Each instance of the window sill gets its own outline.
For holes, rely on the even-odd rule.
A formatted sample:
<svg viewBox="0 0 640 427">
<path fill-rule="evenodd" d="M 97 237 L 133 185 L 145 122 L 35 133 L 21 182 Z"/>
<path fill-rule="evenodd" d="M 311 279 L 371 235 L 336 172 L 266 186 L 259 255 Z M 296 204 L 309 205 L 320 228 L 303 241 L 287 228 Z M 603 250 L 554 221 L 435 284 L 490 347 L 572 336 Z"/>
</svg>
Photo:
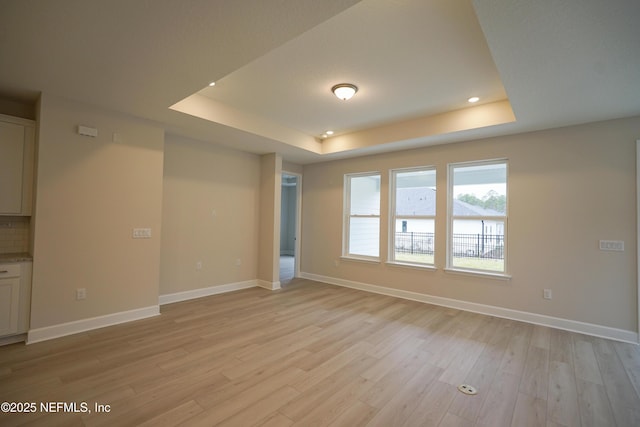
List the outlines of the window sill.
<svg viewBox="0 0 640 427">
<path fill-rule="evenodd" d="M 511 280 L 512 276 L 502 273 L 494 273 L 475 270 L 471 270 L 454 268 L 445 268 L 445 272 L 455 274 L 465 275 L 479 277 L 488 278 L 507 281 Z"/>
<path fill-rule="evenodd" d="M 387 261 L 386 264 L 392 267 L 405 268 L 410 268 L 414 269 L 432 271 L 436 271 L 438 270 L 435 266 L 431 265 L 422 264 L 406 263 L 394 261 Z"/>
<path fill-rule="evenodd" d="M 367 257 L 346 256 L 344 255 L 339 258 L 344 261 L 351 261 L 368 263 L 373 264 L 380 264 L 381 262 L 379 258 Z"/>
</svg>

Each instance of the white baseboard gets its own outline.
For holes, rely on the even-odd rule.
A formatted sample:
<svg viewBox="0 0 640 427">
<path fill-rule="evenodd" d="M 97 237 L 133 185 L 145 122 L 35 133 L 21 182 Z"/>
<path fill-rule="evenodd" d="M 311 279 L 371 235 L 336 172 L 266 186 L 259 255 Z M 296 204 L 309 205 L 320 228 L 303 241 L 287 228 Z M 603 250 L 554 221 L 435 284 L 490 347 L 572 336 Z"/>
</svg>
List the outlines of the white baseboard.
<svg viewBox="0 0 640 427">
<path fill-rule="evenodd" d="M 223 293 L 260 286 L 257 280 L 246 281 L 233 283 L 186 291 L 176 293 L 161 295 L 159 297 L 159 304 L 162 305 L 199 298 Z"/>
<path fill-rule="evenodd" d="M 155 316 L 160 315 L 159 305 L 121 312 L 76 321 L 40 328 L 32 329 L 28 331 L 27 340 L 27 344 L 31 344 L 52 339 L 114 325 Z"/>
<path fill-rule="evenodd" d="M 270 290 L 277 290 L 281 289 L 281 282 L 279 281 L 274 282 L 270 282 L 258 279 L 257 282 L 257 286 Z"/>
<path fill-rule="evenodd" d="M 248 281 L 240 282 L 163 295 L 159 295 L 159 305 L 123 312 L 116 313 L 42 328 L 32 329 L 28 331 L 26 343 L 29 344 L 61 337 L 104 327 L 155 316 L 160 314 L 159 307 L 162 305 L 244 289 L 255 287 L 262 287 L 271 290 L 275 290 L 280 289 L 280 282 L 270 282 L 259 280 L 250 280 Z"/>
<path fill-rule="evenodd" d="M 301 273 L 301 277 L 307 279 L 344 287 L 426 303 L 503 318 L 525 322 L 609 339 L 637 344 L 639 343 L 639 334 L 633 331 L 624 330 L 615 328 L 533 313 L 453 299 L 412 292 L 358 282 L 309 273 Z"/>
</svg>

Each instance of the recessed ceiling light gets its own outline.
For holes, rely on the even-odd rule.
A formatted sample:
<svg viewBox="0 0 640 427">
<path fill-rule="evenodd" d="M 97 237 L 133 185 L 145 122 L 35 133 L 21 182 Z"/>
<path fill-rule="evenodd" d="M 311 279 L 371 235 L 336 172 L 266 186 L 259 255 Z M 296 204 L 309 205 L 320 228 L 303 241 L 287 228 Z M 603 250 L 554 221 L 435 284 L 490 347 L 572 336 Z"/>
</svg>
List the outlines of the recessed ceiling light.
<svg viewBox="0 0 640 427">
<path fill-rule="evenodd" d="M 335 96 L 342 100 L 348 100 L 359 90 L 355 85 L 347 83 L 342 83 L 334 86 L 331 89 Z"/>
<path fill-rule="evenodd" d="M 469 103 L 473 103 L 478 102 L 480 98 L 476 96 L 469 98 L 468 101 Z"/>
<path fill-rule="evenodd" d="M 214 82 L 210 82 L 212 83 L 209 83 L 210 88 L 211 87 L 215 86 L 216 83 Z"/>
<path fill-rule="evenodd" d="M 334 131 L 329 130 L 325 132 L 327 136 L 328 135 L 333 135 L 334 133 Z"/>
</svg>

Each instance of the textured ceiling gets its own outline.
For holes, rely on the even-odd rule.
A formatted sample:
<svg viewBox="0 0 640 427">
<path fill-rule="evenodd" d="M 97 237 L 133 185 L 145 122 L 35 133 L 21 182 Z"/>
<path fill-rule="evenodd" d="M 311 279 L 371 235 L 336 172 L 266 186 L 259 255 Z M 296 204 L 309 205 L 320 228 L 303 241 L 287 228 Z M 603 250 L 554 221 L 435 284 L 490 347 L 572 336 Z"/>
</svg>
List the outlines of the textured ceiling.
<svg viewBox="0 0 640 427">
<path fill-rule="evenodd" d="M 322 0 L 175 1 L 171 0 L 0 0 L 0 97 L 33 101 L 41 91 L 158 122 L 171 133 L 256 153 L 278 152 L 290 161 L 301 163 L 507 134 L 601 120 L 640 115 L 640 2 L 636 0 L 543 0 Z M 349 80 L 361 88 L 349 103 L 341 103 L 328 92 L 332 84 Z M 469 107 L 464 100 L 471 95 L 482 96 L 481 105 Z M 317 136 L 331 127 L 339 135 L 322 141 Z M 219 82 L 215 89 L 206 88 L 211 80 Z"/>
</svg>

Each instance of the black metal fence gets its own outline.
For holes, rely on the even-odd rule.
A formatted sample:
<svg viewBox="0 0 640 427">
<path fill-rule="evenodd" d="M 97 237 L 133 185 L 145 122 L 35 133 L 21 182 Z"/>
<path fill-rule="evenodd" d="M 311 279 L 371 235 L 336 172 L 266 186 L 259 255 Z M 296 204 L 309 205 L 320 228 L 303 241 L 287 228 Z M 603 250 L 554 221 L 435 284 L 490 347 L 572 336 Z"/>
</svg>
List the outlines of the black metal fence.
<svg viewBox="0 0 640 427">
<path fill-rule="evenodd" d="M 457 257 L 479 258 L 492 259 L 504 259 L 504 235 L 488 234 L 453 234 L 452 244 L 453 246 L 453 255 Z M 396 253 L 419 254 L 427 254 L 432 255 L 434 252 L 434 233 L 420 232 L 397 232 L 395 236 L 395 247 Z"/>
<path fill-rule="evenodd" d="M 486 234 L 453 234 L 453 255 L 460 257 L 480 258 L 491 259 L 504 259 L 504 235 Z"/>
<path fill-rule="evenodd" d="M 422 232 L 397 232 L 395 238 L 395 247 L 396 253 L 417 254 L 434 254 L 434 233 Z"/>
</svg>

